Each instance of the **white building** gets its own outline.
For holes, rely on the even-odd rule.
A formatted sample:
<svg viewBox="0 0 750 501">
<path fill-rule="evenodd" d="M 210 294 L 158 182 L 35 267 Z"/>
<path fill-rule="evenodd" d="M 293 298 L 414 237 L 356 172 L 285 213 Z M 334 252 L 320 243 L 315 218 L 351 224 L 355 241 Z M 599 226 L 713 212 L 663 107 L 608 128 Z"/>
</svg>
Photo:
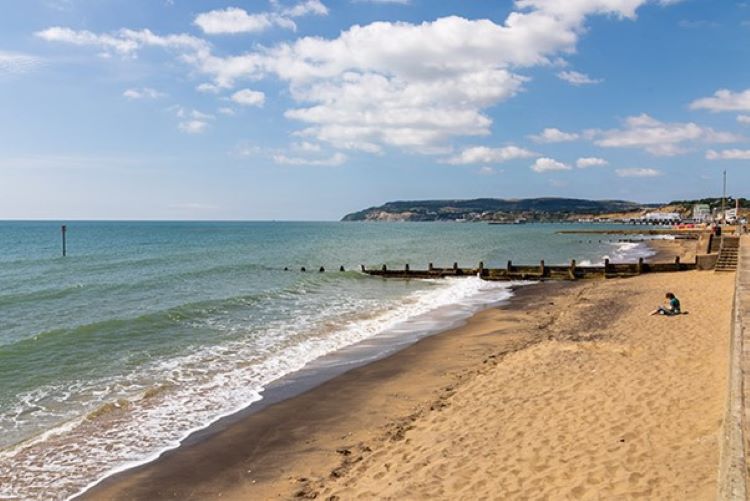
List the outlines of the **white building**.
<svg viewBox="0 0 750 501">
<path fill-rule="evenodd" d="M 697 221 L 708 221 L 712 219 L 711 214 L 711 210 L 708 204 L 695 204 L 693 208 L 693 219 Z"/>
<path fill-rule="evenodd" d="M 673 221 L 677 222 L 682 219 L 679 213 L 665 212 L 651 212 L 646 214 L 643 218 L 647 221 Z"/>
</svg>

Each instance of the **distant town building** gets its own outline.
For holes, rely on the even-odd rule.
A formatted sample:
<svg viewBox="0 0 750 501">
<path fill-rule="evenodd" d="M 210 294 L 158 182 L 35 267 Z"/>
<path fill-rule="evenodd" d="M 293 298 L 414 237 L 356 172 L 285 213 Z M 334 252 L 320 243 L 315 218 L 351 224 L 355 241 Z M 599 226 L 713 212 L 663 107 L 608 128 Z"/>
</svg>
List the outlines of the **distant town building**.
<svg viewBox="0 0 750 501">
<path fill-rule="evenodd" d="M 693 219 L 697 221 L 707 221 L 711 219 L 711 210 L 709 204 L 695 204 L 693 207 Z"/>
<path fill-rule="evenodd" d="M 647 221 L 674 221 L 678 222 L 682 219 L 679 213 L 665 212 L 651 212 L 646 214 L 643 218 Z"/>
</svg>

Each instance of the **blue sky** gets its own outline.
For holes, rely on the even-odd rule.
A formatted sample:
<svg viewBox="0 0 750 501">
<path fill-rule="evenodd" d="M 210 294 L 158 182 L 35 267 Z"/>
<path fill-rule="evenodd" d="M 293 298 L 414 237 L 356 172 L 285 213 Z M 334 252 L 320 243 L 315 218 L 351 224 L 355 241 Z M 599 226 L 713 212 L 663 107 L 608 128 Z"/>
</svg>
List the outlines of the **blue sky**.
<svg viewBox="0 0 750 501">
<path fill-rule="evenodd" d="M 720 195 L 722 170 L 727 169 L 732 194 L 750 195 L 750 2 L 727 0 L 472 0 L 253 0 L 0 0 L 0 219 L 337 219 L 348 212 L 398 199 L 553 196 L 626 199 L 647 202 Z"/>
</svg>

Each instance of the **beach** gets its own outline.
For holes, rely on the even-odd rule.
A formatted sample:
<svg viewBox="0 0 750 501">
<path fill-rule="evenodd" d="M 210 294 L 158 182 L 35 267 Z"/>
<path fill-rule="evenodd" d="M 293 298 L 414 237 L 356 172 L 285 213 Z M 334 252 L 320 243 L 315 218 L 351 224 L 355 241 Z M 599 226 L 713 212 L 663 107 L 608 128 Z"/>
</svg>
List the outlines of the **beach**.
<svg viewBox="0 0 750 501">
<path fill-rule="evenodd" d="M 721 427 L 726 398 L 730 316 L 734 275 L 695 271 L 646 275 L 628 279 L 537 284 L 520 288 L 508 303 L 476 314 L 463 326 L 425 339 L 395 354 L 347 372 L 297 396 L 208 430 L 202 437 L 163 455 L 159 460 L 110 478 L 86 493 L 83 499 L 283 499 L 294 498 L 345 499 L 544 499 L 608 497 L 666 499 L 707 499 L 715 497 Z M 670 318 L 649 315 L 668 289 L 678 294 L 688 315 Z"/>
</svg>

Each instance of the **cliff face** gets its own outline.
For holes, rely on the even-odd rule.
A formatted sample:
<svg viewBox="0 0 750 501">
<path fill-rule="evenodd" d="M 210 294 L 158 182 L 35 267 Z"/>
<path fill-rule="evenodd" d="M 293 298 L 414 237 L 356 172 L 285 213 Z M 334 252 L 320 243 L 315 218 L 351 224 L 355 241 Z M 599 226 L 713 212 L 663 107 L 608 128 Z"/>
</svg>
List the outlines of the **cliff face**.
<svg viewBox="0 0 750 501">
<path fill-rule="evenodd" d="M 346 215 L 342 221 L 454 221 L 458 220 L 491 221 L 510 220 L 520 218 L 531 220 L 564 220 L 587 215 L 587 216 L 618 212 L 630 212 L 642 209 L 644 205 L 626 201 L 612 200 L 601 201 L 578 199 L 552 198 L 537 198 L 533 199 L 492 199 L 405 201 L 392 202 Z"/>
</svg>

